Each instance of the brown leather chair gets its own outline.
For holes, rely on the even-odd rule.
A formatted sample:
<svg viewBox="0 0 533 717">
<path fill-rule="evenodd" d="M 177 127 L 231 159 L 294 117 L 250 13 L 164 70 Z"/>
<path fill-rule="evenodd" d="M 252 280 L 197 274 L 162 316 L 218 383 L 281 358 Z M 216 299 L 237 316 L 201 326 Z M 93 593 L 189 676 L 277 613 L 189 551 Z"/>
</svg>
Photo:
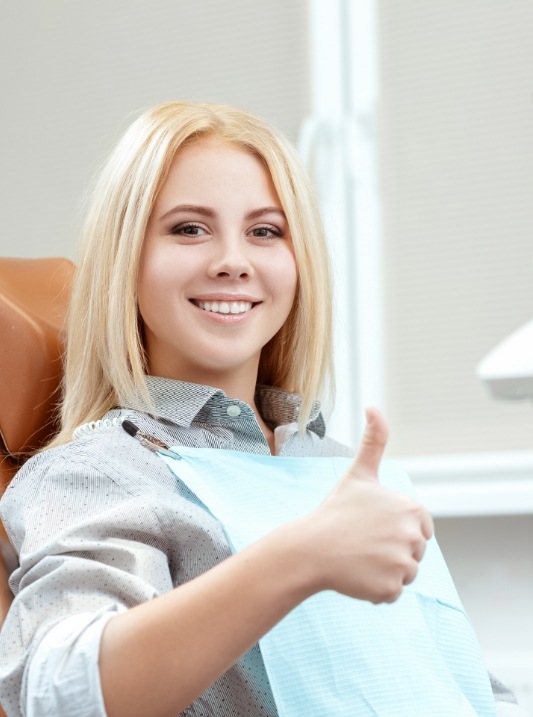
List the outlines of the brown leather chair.
<svg viewBox="0 0 533 717">
<path fill-rule="evenodd" d="M 59 258 L 27 259 L 0 258 L 0 496 L 13 475 L 30 453 L 44 444 L 56 428 L 55 413 L 62 370 L 62 346 L 64 334 L 64 322 L 74 267 L 70 260 Z M 4 529 L 0 522 L 0 626 L 4 619 L 12 599 L 7 580 L 16 562 Z"/>
</svg>

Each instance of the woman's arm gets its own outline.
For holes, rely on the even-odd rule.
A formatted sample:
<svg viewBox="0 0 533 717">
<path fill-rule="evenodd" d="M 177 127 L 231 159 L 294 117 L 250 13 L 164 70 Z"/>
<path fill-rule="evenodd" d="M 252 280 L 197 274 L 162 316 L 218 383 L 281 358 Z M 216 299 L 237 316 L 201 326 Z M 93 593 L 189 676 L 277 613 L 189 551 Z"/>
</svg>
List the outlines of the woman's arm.
<svg viewBox="0 0 533 717">
<path fill-rule="evenodd" d="M 386 440 L 386 427 L 380 415 L 372 412 L 359 455 L 331 495 L 313 514 L 284 526 L 195 579 L 149 602 L 135 607 L 107 622 L 102 638 L 99 665 L 102 688 L 108 717 L 150 715 L 154 717 L 174 717 L 195 699 L 282 618 L 307 597 L 321 590 L 330 589 L 373 602 L 392 601 L 398 597 L 404 584 L 413 581 L 427 540 L 432 532 L 431 519 L 424 509 L 410 499 L 382 488 L 375 479 Z"/>
</svg>

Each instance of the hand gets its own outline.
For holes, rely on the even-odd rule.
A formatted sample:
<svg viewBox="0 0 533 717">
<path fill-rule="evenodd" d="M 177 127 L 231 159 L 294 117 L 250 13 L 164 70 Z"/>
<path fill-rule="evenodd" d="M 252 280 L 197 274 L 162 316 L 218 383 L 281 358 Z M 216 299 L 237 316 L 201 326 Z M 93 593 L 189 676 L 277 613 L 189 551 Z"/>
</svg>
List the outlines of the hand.
<svg viewBox="0 0 533 717">
<path fill-rule="evenodd" d="M 388 436 L 386 421 L 376 409 L 368 409 L 367 424 L 358 455 L 346 473 L 323 504 L 309 517 L 313 536 L 312 545 L 316 551 L 315 562 L 320 589 L 332 589 L 344 594 L 376 603 L 394 601 L 400 596 L 403 586 L 415 580 L 418 565 L 424 554 L 426 543 L 433 533 L 432 519 L 425 509 L 410 497 L 384 488 L 378 481 L 378 471 Z"/>
</svg>

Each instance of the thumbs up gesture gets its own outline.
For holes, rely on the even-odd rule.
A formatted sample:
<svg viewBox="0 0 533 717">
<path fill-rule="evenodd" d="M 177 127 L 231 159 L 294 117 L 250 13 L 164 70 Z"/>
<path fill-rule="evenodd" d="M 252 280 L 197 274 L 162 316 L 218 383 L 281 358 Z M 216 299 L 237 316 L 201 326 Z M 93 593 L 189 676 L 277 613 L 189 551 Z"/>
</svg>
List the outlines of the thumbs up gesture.
<svg viewBox="0 0 533 717">
<path fill-rule="evenodd" d="M 388 436 L 387 424 L 377 409 L 368 409 L 367 422 L 359 453 L 346 473 L 322 505 L 309 516 L 311 542 L 313 546 L 318 589 L 332 589 L 344 594 L 376 603 L 393 601 L 399 597 L 403 587 L 414 580 L 428 540 L 433 534 L 432 519 L 425 509 L 411 498 L 382 487 L 378 481 L 378 471 Z"/>
</svg>

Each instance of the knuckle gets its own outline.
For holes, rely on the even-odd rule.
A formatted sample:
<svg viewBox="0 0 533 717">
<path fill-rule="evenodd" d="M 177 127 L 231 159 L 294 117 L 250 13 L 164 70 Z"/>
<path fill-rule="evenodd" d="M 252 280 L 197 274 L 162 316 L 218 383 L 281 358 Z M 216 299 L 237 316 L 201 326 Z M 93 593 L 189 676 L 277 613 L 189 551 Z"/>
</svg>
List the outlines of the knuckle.
<svg viewBox="0 0 533 717">
<path fill-rule="evenodd" d="M 409 573 L 411 566 L 412 560 L 412 556 L 405 554 L 399 559 L 397 564 L 398 572 L 402 577 Z"/>
<path fill-rule="evenodd" d="M 412 526 L 406 531 L 405 537 L 407 544 L 411 547 L 412 551 L 416 551 L 424 546 L 426 542 L 418 527 Z"/>
<path fill-rule="evenodd" d="M 411 511 L 416 518 L 421 519 L 425 509 L 423 507 L 420 503 L 415 500 L 411 498 L 410 499 Z"/>
<path fill-rule="evenodd" d="M 404 576 L 403 585 L 408 585 L 414 581 L 418 573 L 418 563 L 413 560 L 411 565 L 409 569 Z"/>
<path fill-rule="evenodd" d="M 395 602 L 400 596 L 402 592 L 403 588 L 403 584 L 399 585 L 396 585 L 387 592 L 383 599 L 383 602 L 390 603 Z"/>
<path fill-rule="evenodd" d="M 398 576 L 391 577 L 385 580 L 384 580 L 378 592 L 379 602 L 393 602 L 398 599 L 403 589 L 403 580 Z"/>
</svg>

